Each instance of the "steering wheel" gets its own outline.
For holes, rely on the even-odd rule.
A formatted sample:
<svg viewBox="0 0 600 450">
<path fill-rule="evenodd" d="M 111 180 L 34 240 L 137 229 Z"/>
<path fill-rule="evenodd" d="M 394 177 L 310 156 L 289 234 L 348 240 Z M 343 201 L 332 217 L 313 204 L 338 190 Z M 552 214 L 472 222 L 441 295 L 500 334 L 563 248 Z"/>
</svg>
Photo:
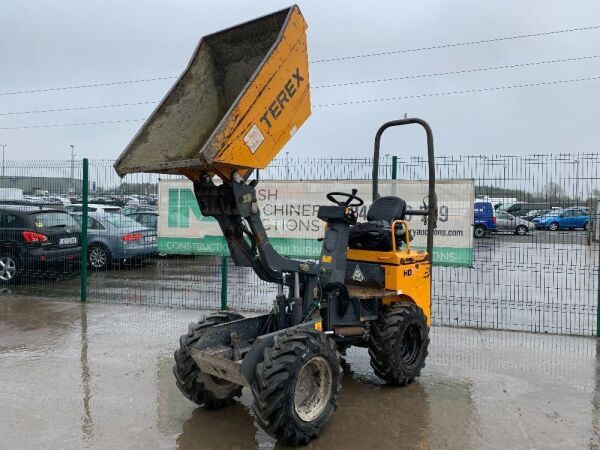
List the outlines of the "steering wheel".
<svg viewBox="0 0 600 450">
<path fill-rule="evenodd" d="M 353 189 L 351 194 L 340 192 L 331 192 L 326 195 L 327 199 L 339 206 L 348 207 L 356 207 L 364 205 L 364 201 L 356 195 L 358 191 L 357 189 Z M 347 200 L 338 200 L 334 197 L 345 197 Z M 353 203 L 354 199 L 356 201 Z"/>
</svg>

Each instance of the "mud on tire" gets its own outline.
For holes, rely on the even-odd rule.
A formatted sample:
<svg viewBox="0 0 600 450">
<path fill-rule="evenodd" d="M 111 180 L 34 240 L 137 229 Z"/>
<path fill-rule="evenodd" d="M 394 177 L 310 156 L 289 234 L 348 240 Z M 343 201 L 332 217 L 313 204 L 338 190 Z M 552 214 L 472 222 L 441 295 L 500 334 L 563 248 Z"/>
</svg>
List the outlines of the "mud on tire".
<svg viewBox="0 0 600 450">
<path fill-rule="evenodd" d="M 397 303 L 387 306 L 383 306 L 380 311 L 378 319 L 372 323 L 371 330 L 372 337 L 369 348 L 369 353 L 371 360 L 371 366 L 378 377 L 387 382 L 404 386 L 410 383 L 420 375 L 421 370 L 425 365 L 425 360 L 428 354 L 429 338 L 429 328 L 424 314 L 420 308 L 411 303 Z"/>
<path fill-rule="evenodd" d="M 180 336 L 180 348 L 174 352 L 175 363 L 173 370 L 177 386 L 186 398 L 199 405 L 209 409 L 218 409 L 233 403 L 235 397 L 240 397 L 242 392 L 242 386 L 212 376 L 201 371 L 191 356 L 191 349 L 206 330 L 206 329 L 216 325 L 244 318 L 236 313 L 228 312 L 209 315 L 199 322 L 190 324 L 186 335 Z"/>
<path fill-rule="evenodd" d="M 274 345 L 264 348 L 264 361 L 256 366 L 256 379 L 252 385 L 254 400 L 252 407 L 258 424 L 270 435 L 288 445 L 302 445 L 319 436 L 321 430 L 327 423 L 336 407 L 341 383 L 342 370 L 340 364 L 340 356 L 337 351 L 335 342 L 323 333 L 300 330 L 289 330 L 283 334 L 275 337 Z"/>
</svg>

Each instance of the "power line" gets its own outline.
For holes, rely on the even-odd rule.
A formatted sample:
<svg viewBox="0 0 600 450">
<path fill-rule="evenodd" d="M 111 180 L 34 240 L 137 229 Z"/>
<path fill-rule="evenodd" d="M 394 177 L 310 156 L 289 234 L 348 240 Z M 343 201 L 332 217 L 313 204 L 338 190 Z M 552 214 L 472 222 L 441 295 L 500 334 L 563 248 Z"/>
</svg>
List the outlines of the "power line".
<svg viewBox="0 0 600 450">
<path fill-rule="evenodd" d="M 313 105 L 314 108 L 321 108 L 352 105 L 370 103 L 402 100 L 407 99 L 453 95 L 477 93 L 489 92 L 521 88 L 555 85 L 596 80 L 600 80 L 600 75 L 591 77 L 563 80 L 548 81 L 515 85 L 491 87 L 487 88 L 464 90 L 419 94 L 404 96 L 370 99 L 324 104 Z M 39 128 L 68 127 L 77 126 L 111 124 L 144 121 L 147 119 L 129 119 L 106 121 L 59 124 L 36 125 L 7 127 L 0 127 L 0 130 L 13 130 Z"/>
<path fill-rule="evenodd" d="M 71 90 L 78 89 L 99 87 L 141 83 L 148 82 L 166 80 L 178 78 L 177 76 L 166 76 L 164 77 L 158 77 L 141 79 L 99 83 L 79 85 L 59 87 L 46 88 L 27 90 L 8 92 L 0 92 L 0 96 L 17 95 L 21 94 L 40 93 L 54 91 Z"/>
<path fill-rule="evenodd" d="M 35 110 L 16 112 L 10 112 L 0 113 L 0 116 L 15 115 L 35 114 L 39 113 L 62 112 L 84 110 L 111 108 L 145 105 L 159 103 L 156 101 L 141 101 L 143 102 L 123 103 L 119 104 L 101 105 L 86 106 L 76 107 L 68 107 L 52 109 L 40 110 Z"/>
<path fill-rule="evenodd" d="M 66 127 L 92 125 L 112 124 L 133 122 L 144 121 L 147 119 L 132 119 L 114 120 L 108 121 L 86 122 L 59 124 L 34 125 L 13 127 L 1 127 L 0 130 L 13 130 L 26 129 L 43 128 Z"/>
<path fill-rule="evenodd" d="M 432 46 L 372 53 L 329 58 L 310 61 L 312 64 L 328 62 L 364 58 L 396 54 L 407 53 L 474 45 L 535 37 L 594 30 L 600 29 L 600 25 L 584 27 L 557 30 L 546 32 L 534 33 L 470 41 L 454 43 L 441 44 Z M 16 95 L 78 89 L 131 84 L 166 80 L 178 78 L 177 76 L 163 76 L 159 77 L 109 82 L 103 82 L 88 84 L 58 87 L 45 88 L 7 92 L 0 92 L 0 96 Z"/>
<path fill-rule="evenodd" d="M 557 63 L 579 61 L 600 58 L 600 55 L 593 55 L 589 56 L 575 57 L 552 60 L 530 62 L 506 65 L 441 72 L 411 75 L 370 80 L 354 81 L 324 85 L 312 86 L 313 89 L 318 89 L 340 87 L 352 85 L 356 85 L 412 79 L 462 74 L 498 70 L 533 66 Z M 124 107 L 145 105 L 158 103 L 158 101 L 142 101 L 137 102 L 103 105 L 95 105 L 75 107 L 65 107 L 40 110 L 18 111 L 0 113 L 0 116 L 20 115 L 59 112 L 65 112 L 74 111 Z"/>
<path fill-rule="evenodd" d="M 402 49 L 390 51 L 337 57 L 310 61 L 312 63 L 320 63 L 347 60 L 398 54 L 417 52 L 465 46 L 477 45 L 481 44 L 537 37 L 560 34 L 574 32 L 586 31 L 600 29 L 600 25 L 597 26 L 592 26 L 576 28 L 557 30 L 546 32 L 534 33 L 486 39 L 436 45 L 432 46 L 407 49 Z"/>
<path fill-rule="evenodd" d="M 360 100 L 323 104 L 312 105 L 315 108 L 320 108 L 351 105 L 380 102 L 395 101 L 399 100 L 419 98 L 441 96 L 476 93 L 514 89 L 521 88 L 542 86 L 563 84 L 595 80 L 599 80 L 600 76 L 593 77 L 590 77 L 574 79 L 550 81 L 522 84 L 475 89 L 451 91 L 432 93 L 419 94 L 404 96 L 381 98 Z"/>
<path fill-rule="evenodd" d="M 524 63 L 477 68 L 424 74 L 411 75 L 370 80 L 356 81 L 312 86 L 313 89 L 340 87 L 352 85 L 357 85 L 384 82 L 431 77 L 453 75 L 489 71 L 516 68 L 526 67 L 549 64 L 578 61 L 600 58 L 600 55 L 594 55 L 590 56 L 574 57 L 568 58 Z"/>
</svg>

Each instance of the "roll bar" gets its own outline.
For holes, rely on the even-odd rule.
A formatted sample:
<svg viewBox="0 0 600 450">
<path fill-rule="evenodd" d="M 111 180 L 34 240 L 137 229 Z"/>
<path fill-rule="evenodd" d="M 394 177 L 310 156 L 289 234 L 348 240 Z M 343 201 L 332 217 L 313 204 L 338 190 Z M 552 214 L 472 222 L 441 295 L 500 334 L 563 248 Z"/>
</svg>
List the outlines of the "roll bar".
<svg viewBox="0 0 600 450">
<path fill-rule="evenodd" d="M 435 192 L 435 166 L 433 136 L 431 128 L 427 122 L 418 118 L 406 118 L 387 122 L 382 125 L 378 130 L 375 136 L 372 181 L 373 201 L 379 198 L 378 185 L 380 145 L 382 135 L 388 128 L 413 124 L 417 124 L 424 128 L 426 133 L 427 141 L 428 171 L 428 207 L 426 211 L 418 210 L 407 210 L 406 215 L 412 215 L 427 216 L 428 233 L 427 236 L 427 251 L 431 261 L 433 253 L 433 238 L 434 230 L 437 225 L 437 216 L 438 212 L 437 205 L 437 198 Z"/>
</svg>

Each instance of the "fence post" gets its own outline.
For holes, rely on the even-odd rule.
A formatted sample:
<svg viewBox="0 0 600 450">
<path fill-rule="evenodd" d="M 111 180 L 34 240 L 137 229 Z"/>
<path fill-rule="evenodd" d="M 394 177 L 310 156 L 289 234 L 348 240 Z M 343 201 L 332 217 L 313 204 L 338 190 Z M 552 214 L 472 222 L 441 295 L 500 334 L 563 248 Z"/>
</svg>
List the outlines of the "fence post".
<svg viewBox="0 0 600 450">
<path fill-rule="evenodd" d="M 600 338 L 600 239 L 598 245 L 598 265 L 597 269 L 598 273 L 597 286 L 597 311 L 596 332 L 596 336 Z M 595 213 L 596 220 L 600 220 L 600 212 L 598 207 Z M 590 222 L 588 226 L 593 226 Z M 596 203 L 600 205 L 600 202 Z M 592 244 L 593 246 L 593 241 Z"/>
<path fill-rule="evenodd" d="M 392 156 L 392 164 L 391 177 L 393 180 L 397 179 L 397 156 Z"/>
<path fill-rule="evenodd" d="M 598 281 L 596 289 L 598 298 L 596 301 L 596 336 L 600 338 L 600 236 L 596 236 L 596 239 L 592 239 L 592 245 L 594 245 L 594 241 L 598 239 Z M 594 212 L 594 216 L 596 220 L 594 224 L 594 231 L 599 229 L 598 224 L 599 219 L 600 221 L 600 200 L 596 202 L 596 209 Z M 588 227 L 591 228 L 592 226 L 592 221 L 588 219 Z M 589 213 L 593 212 L 590 208 Z"/>
<path fill-rule="evenodd" d="M 221 258 L 221 310 L 228 310 L 227 299 L 227 289 L 228 269 L 228 265 L 227 256 L 223 255 Z"/>
<path fill-rule="evenodd" d="M 87 263 L 88 241 L 87 235 L 88 229 L 88 190 L 89 186 L 88 159 L 84 157 L 83 162 L 82 191 L 82 209 L 81 232 L 81 255 L 80 284 L 80 300 L 84 303 L 87 299 Z"/>
</svg>

